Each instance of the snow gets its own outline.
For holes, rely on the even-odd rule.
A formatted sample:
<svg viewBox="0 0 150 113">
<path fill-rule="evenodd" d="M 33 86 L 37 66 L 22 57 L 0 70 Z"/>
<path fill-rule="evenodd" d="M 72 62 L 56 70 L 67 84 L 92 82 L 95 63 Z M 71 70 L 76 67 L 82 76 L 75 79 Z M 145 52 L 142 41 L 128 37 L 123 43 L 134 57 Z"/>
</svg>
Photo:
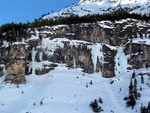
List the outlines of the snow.
<svg viewBox="0 0 150 113">
<path fill-rule="evenodd" d="M 115 27 L 112 27 L 112 23 L 109 21 L 100 21 L 99 24 L 99 26 L 103 27 L 101 28 L 113 29 Z M 108 24 L 110 25 L 107 25 Z"/>
<path fill-rule="evenodd" d="M 58 38 L 57 38 L 50 40 L 49 38 L 45 38 L 43 39 L 42 40 L 42 49 L 45 50 L 48 55 L 52 56 L 53 55 L 55 50 L 58 48 L 63 48 L 64 46 L 63 42 L 61 42 L 69 39 L 63 38 L 64 39 Z"/>
<path fill-rule="evenodd" d="M 39 36 L 37 32 L 35 30 L 36 35 L 32 35 L 27 41 L 34 40 L 38 40 L 39 38 Z"/>
<path fill-rule="evenodd" d="M 55 30 L 60 28 L 63 27 L 69 27 L 66 25 L 56 25 L 51 28 Z"/>
<path fill-rule="evenodd" d="M 132 39 L 133 44 L 134 43 L 143 44 L 150 45 L 150 40 L 147 38 L 136 38 Z"/>
<path fill-rule="evenodd" d="M 147 14 L 149 14 L 150 10 L 150 4 L 149 0 L 83 0 L 85 1 L 80 1 L 78 4 L 71 6 L 68 7 L 61 10 L 61 11 L 50 14 L 43 17 L 43 19 L 53 18 L 62 17 L 68 16 L 74 14 L 80 16 L 82 16 L 90 14 L 102 14 L 106 13 L 115 12 L 113 11 L 121 8 L 127 8 L 127 7 L 131 9 L 130 13 Z"/>
<path fill-rule="evenodd" d="M 5 39 L 3 42 L 3 47 L 8 47 L 9 45 L 9 41 L 8 43 Z"/>
<path fill-rule="evenodd" d="M 23 44 L 23 45 L 27 44 L 23 41 L 24 42 L 15 42 L 11 45 L 18 45 Z"/>
<path fill-rule="evenodd" d="M 101 97 L 103 100 L 103 104 L 101 104 L 101 108 L 105 110 L 101 113 L 111 113 L 111 109 L 115 113 L 135 113 L 136 109 L 138 113 L 140 113 L 140 108 L 142 102 L 145 106 L 150 99 L 149 95 L 150 91 L 150 87 L 146 86 L 147 81 L 149 84 L 148 76 L 144 76 L 145 84 L 141 84 L 140 80 L 140 76 L 137 76 L 138 86 L 138 90 L 141 85 L 144 90 L 139 92 L 142 94 L 141 100 L 137 100 L 137 105 L 136 103 L 135 109 L 127 108 L 125 106 L 125 102 L 123 98 L 128 95 L 128 87 L 132 73 L 133 72 L 129 72 L 123 76 L 121 76 L 118 78 L 102 78 L 99 73 L 89 74 L 83 73 L 80 69 L 76 69 L 68 70 L 68 68 L 61 66 L 54 70 L 44 75 L 39 76 L 31 75 L 26 76 L 27 82 L 26 84 L 21 84 L 17 89 L 17 85 L 7 83 L 3 83 L 3 77 L 0 78 L 0 101 L 1 105 L 0 110 L 1 113 L 24 113 L 28 112 L 35 113 L 50 113 L 48 112 L 57 113 L 92 113 L 92 109 L 89 106 L 90 102 Z M 136 71 L 136 75 L 141 72 L 150 72 L 150 69 L 141 69 Z M 113 84 L 109 84 L 111 80 L 115 80 Z M 89 83 L 92 79 L 93 85 L 90 85 Z M 43 105 L 39 105 L 42 99 Z M 89 87 L 85 87 L 87 83 Z M 120 88 L 122 89 L 120 92 Z"/>
</svg>

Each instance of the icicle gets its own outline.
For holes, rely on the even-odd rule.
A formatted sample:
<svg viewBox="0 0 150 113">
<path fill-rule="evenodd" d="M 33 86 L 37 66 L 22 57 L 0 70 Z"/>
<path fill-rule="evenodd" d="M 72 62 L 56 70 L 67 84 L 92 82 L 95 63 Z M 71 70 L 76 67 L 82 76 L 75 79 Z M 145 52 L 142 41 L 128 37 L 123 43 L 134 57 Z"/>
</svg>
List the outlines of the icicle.
<svg viewBox="0 0 150 113">
<path fill-rule="evenodd" d="M 42 61 L 43 53 L 44 52 L 40 52 L 39 54 L 39 58 L 41 62 Z"/>
<path fill-rule="evenodd" d="M 127 71 L 127 57 L 124 52 L 124 48 L 121 46 L 119 47 L 118 48 L 117 53 L 115 59 L 115 76 L 118 77 L 122 74 L 125 74 Z"/>
<path fill-rule="evenodd" d="M 37 51 L 36 52 L 34 47 L 32 50 L 32 75 L 35 75 L 35 58 Z"/>
<path fill-rule="evenodd" d="M 97 58 L 99 58 L 99 60 L 102 64 L 103 63 L 103 59 L 102 46 L 101 44 L 96 44 L 92 45 L 92 52 L 91 50 L 93 64 L 94 68 L 94 72 L 96 72 Z"/>
<path fill-rule="evenodd" d="M 75 70 L 76 66 L 76 61 L 75 60 L 76 60 L 74 55 L 74 65 L 73 67 Z"/>
</svg>

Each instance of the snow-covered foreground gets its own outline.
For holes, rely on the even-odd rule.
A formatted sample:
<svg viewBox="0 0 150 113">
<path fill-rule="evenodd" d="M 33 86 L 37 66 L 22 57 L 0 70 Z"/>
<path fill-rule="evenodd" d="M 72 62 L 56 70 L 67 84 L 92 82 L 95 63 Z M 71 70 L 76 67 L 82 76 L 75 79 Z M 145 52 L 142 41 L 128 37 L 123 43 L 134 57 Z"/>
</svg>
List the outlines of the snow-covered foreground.
<svg viewBox="0 0 150 113">
<path fill-rule="evenodd" d="M 125 107 L 125 102 L 123 98 L 128 95 L 128 88 L 131 75 L 132 75 L 130 71 L 128 74 L 115 78 L 102 78 L 99 73 L 95 74 L 91 74 L 91 75 L 83 73 L 80 69 L 73 69 L 69 70 L 65 67 L 58 67 L 52 71 L 47 74 L 40 76 L 34 75 L 30 75 L 26 77 L 28 83 L 20 85 L 17 89 L 17 85 L 3 83 L 3 77 L 0 78 L 0 113 L 25 113 L 29 112 L 34 113 L 93 113 L 91 108 L 89 106 L 90 102 L 101 97 L 103 100 L 103 104 L 101 104 L 102 109 L 104 110 L 103 113 L 134 113 L 137 109 L 137 113 L 141 113 L 140 112 L 141 101 L 146 106 L 150 98 L 149 96 L 150 92 L 150 88 L 145 84 L 148 82 L 150 83 L 147 76 L 144 77 L 145 83 L 143 86 L 140 82 L 140 77 L 137 77 L 138 85 L 138 90 L 140 85 L 143 87 L 142 98 L 138 100 L 136 106 L 134 110 Z M 149 71 L 145 69 L 141 69 L 136 72 L 138 73 L 144 70 L 145 71 Z M 112 80 L 116 81 L 113 84 L 109 84 Z M 93 84 L 91 85 L 89 84 L 92 79 Z M 41 100 L 43 102 L 40 104 Z M 120 88 L 122 89 L 120 92 Z"/>
</svg>

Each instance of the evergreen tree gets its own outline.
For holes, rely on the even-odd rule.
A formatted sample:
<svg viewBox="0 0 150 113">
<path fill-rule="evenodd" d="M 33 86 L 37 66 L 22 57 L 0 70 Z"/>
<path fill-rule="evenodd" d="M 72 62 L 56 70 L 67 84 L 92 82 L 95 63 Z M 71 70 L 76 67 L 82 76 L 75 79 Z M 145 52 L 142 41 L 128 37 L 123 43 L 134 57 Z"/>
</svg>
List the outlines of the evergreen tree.
<svg viewBox="0 0 150 113">
<path fill-rule="evenodd" d="M 132 94 L 133 90 L 132 79 L 130 81 L 129 90 L 129 94 Z"/>
<path fill-rule="evenodd" d="M 134 88 L 137 88 L 137 79 L 135 77 L 134 82 Z"/>
<path fill-rule="evenodd" d="M 137 99 L 137 81 L 135 77 L 134 82 L 134 91 L 133 91 L 135 99 Z"/>
<path fill-rule="evenodd" d="M 91 107 L 94 112 L 98 112 L 102 111 L 102 109 L 100 105 L 99 107 L 97 100 L 95 99 L 93 103 L 93 100 L 90 104 Z"/>
<path fill-rule="evenodd" d="M 135 70 L 132 74 L 132 78 L 135 78 Z"/>
<path fill-rule="evenodd" d="M 142 74 L 141 77 L 141 83 L 144 84 L 144 78 Z"/>
<path fill-rule="evenodd" d="M 127 106 L 130 107 L 131 106 L 132 108 L 133 110 L 136 103 L 136 101 L 133 95 L 131 93 L 127 102 Z"/>
<path fill-rule="evenodd" d="M 148 102 L 148 107 L 147 105 L 148 113 L 150 113 L 150 102 Z"/>
</svg>

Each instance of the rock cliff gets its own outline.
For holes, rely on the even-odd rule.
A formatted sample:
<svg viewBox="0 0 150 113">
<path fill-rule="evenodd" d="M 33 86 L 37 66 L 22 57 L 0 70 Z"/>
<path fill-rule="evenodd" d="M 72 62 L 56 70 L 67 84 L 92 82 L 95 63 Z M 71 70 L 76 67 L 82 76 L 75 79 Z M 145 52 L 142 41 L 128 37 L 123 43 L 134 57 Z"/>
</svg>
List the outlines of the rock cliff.
<svg viewBox="0 0 150 113">
<path fill-rule="evenodd" d="M 5 80 L 10 81 L 14 83 L 25 83 L 25 75 L 31 74 L 41 75 L 47 73 L 52 70 L 60 66 L 65 66 L 69 68 L 82 68 L 84 72 L 89 73 L 102 72 L 103 77 L 108 77 L 119 76 L 125 73 L 131 69 L 136 69 L 144 67 L 148 67 L 150 60 L 150 47 L 149 42 L 150 34 L 150 24 L 136 20 L 132 19 L 126 19 L 118 21 L 112 22 L 108 21 L 104 21 L 93 23 L 86 23 L 67 25 L 48 26 L 44 26 L 30 30 L 32 37 L 29 39 L 19 43 L 15 43 L 11 44 L 8 42 L 0 45 L 0 53 L 1 63 L 5 65 L 7 71 Z M 0 67 L 0 73 L 2 73 L 2 67 Z"/>
</svg>

